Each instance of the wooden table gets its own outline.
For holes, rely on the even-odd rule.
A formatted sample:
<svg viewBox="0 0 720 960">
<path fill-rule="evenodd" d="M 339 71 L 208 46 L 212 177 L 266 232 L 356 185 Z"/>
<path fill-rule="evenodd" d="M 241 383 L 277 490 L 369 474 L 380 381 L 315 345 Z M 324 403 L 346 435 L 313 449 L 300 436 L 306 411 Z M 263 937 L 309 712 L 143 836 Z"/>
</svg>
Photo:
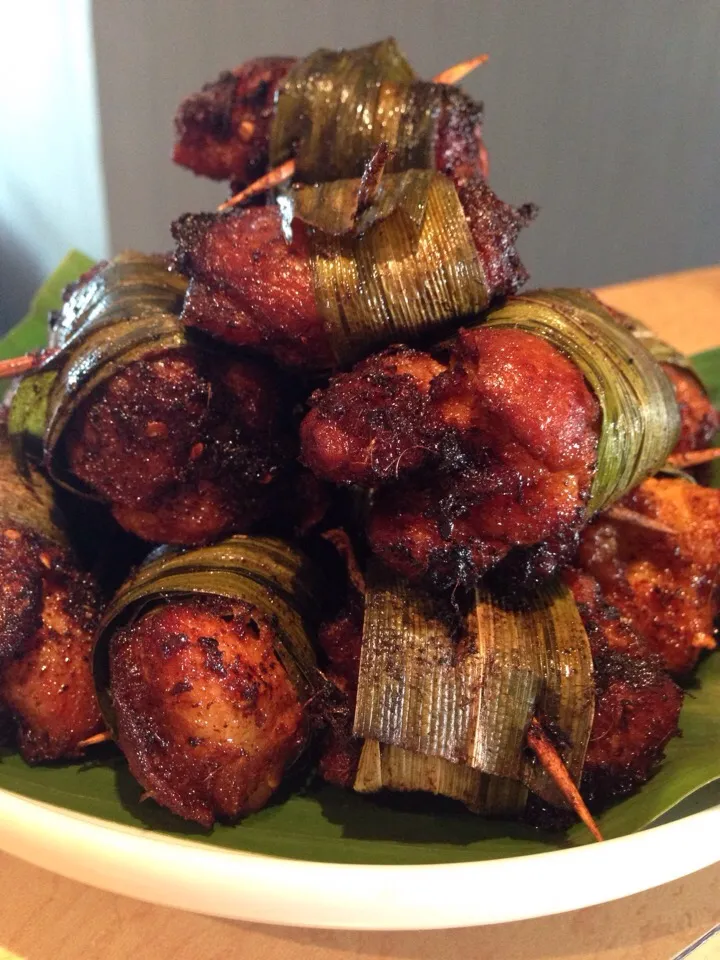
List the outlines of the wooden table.
<svg viewBox="0 0 720 960">
<path fill-rule="evenodd" d="M 188 914 L 145 904 L 92 889 L 0 854 L 2 889 L 0 896 L 0 960 L 15 954 L 27 960 L 166 960 L 235 960 L 335 960 L 358 956 L 368 960 L 549 960 L 667 960 L 720 919 L 720 864 L 677 882 L 616 902 L 554 917 L 484 928 L 415 933 L 364 933 L 305 930 L 244 924 Z M 637 315 L 678 346 L 692 353 L 720 343 L 720 266 L 608 288 L 603 293 L 611 304 Z"/>
</svg>

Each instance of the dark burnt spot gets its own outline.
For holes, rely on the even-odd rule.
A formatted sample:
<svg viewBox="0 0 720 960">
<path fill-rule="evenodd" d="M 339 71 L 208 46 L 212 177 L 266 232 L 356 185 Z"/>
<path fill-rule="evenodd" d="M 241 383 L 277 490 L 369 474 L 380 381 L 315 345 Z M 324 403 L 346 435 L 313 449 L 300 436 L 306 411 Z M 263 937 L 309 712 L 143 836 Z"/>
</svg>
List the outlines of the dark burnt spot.
<svg viewBox="0 0 720 960">
<path fill-rule="evenodd" d="M 171 233 L 177 244 L 174 262 L 179 270 L 184 273 L 191 272 L 193 253 L 202 242 L 208 232 L 216 221 L 219 215 L 210 213 L 187 213 L 182 215 L 171 224 Z"/>
<path fill-rule="evenodd" d="M 185 680 L 183 681 L 179 681 L 171 688 L 170 692 L 172 696 L 177 696 L 183 693 L 192 691 L 193 687 L 189 681 Z"/>
<path fill-rule="evenodd" d="M 176 129 L 181 136 L 190 132 L 195 136 L 209 136 L 220 139 L 227 139 L 233 134 L 232 117 L 236 99 L 237 80 L 231 72 L 223 71 L 216 81 L 204 84 L 200 92 L 188 98 L 182 103 L 175 120 Z"/>
<path fill-rule="evenodd" d="M 223 661 L 223 656 L 216 638 L 207 636 L 201 636 L 197 638 L 197 643 L 202 649 L 204 653 L 204 662 L 207 669 L 221 676 L 225 675 L 227 670 Z"/>
<path fill-rule="evenodd" d="M 267 79 L 262 78 L 253 89 L 248 90 L 245 94 L 243 98 L 245 102 L 259 106 L 264 104 L 270 91 L 270 84 Z"/>
</svg>

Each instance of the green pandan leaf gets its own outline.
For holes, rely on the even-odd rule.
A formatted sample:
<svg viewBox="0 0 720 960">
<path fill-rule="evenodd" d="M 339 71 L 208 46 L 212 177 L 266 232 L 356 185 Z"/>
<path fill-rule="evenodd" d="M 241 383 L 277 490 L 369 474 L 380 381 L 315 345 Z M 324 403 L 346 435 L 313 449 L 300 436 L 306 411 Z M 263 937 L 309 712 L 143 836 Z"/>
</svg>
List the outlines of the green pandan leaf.
<svg viewBox="0 0 720 960">
<path fill-rule="evenodd" d="M 0 359 L 11 358 L 45 346 L 48 338 L 48 315 L 50 311 L 59 309 L 62 303 L 62 293 L 66 286 L 74 281 L 91 267 L 95 261 L 80 251 L 71 250 L 64 258 L 35 294 L 27 313 L 0 341 Z M 0 396 L 5 392 L 7 381 L 0 381 Z"/>
<path fill-rule="evenodd" d="M 141 802 L 141 790 L 122 759 L 109 750 L 105 757 L 89 764 L 28 767 L 16 754 L 4 755 L 0 764 L 0 787 L 25 796 L 116 823 L 159 831 L 217 847 L 307 860 L 354 863 L 408 864 L 484 860 L 547 852 L 588 842 L 587 832 L 578 825 L 565 834 L 546 834 L 520 824 L 487 820 L 469 813 L 451 801 L 397 795 L 385 800 L 360 795 L 312 782 L 306 787 L 304 771 L 298 771 L 269 806 L 234 827 L 217 826 L 209 833 L 168 813 L 150 800 Z M 695 810 L 717 805 L 720 790 L 707 788 L 708 783 L 720 788 L 720 654 L 706 658 L 697 672 L 696 684 L 685 701 L 680 722 L 683 736 L 670 742 L 664 766 L 639 792 L 608 810 L 598 821 L 607 838 L 625 835 L 651 824 L 675 808 L 686 814 L 689 796 Z M 5 355 L 43 345 L 46 309 L 58 306 L 61 288 L 90 264 L 78 254 L 73 266 L 63 265 L 65 272 L 41 302 L 37 301 L 15 346 L 5 349 L 11 334 L 0 347 Z M 720 349 L 700 354 L 693 362 L 718 403 L 720 399 Z"/>
</svg>

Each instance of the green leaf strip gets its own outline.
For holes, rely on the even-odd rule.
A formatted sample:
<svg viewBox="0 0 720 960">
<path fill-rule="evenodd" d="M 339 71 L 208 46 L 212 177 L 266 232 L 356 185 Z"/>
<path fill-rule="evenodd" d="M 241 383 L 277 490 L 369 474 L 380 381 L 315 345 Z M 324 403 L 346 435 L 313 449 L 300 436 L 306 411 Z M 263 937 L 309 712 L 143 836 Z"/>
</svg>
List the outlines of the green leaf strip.
<svg viewBox="0 0 720 960">
<path fill-rule="evenodd" d="M 450 762 L 442 757 L 420 754 L 389 744 L 381 744 L 378 740 L 367 739 L 363 745 L 354 786 L 356 793 L 372 793 L 385 789 L 397 792 L 421 791 L 458 800 L 474 813 L 490 816 L 518 816 L 525 810 L 528 790 L 519 782 L 486 774 L 465 764 Z"/>
<path fill-rule="evenodd" d="M 296 166 L 295 177 L 302 182 L 313 183 L 359 176 L 380 142 L 386 141 L 394 152 L 388 170 L 427 169 L 435 167 L 435 129 L 444 94 L 442 85 L 420 82 L 391 37 L 379 43 L 351 50 L 332 51 L 322 48 L 292 67 L 279 93 L 270 138 L 270 165 L 274 167 L 294 156 Z"/>
<path fill-rule="evenodd" d="M 509 299 L 504 306 L 491 312 L 485 322 L 488 326 L 523 330 L 545 339 L 572 360 L 582 372 L 600 403 L 602 417 L 597 466 L 588 509 L 589 516 L 607 507 L 664 465 L 678 438 L 680 427 L 679 413 L 672 385 L 659 364 L 636 336 L 618 322 L 616 317 L 595 298 L 590 302 L 581 292 L 559 289 L 532 292 Z"/>
<path fill-rule="evenodd" d="M 489 302 L 488 285 L 453 182 L 440 174 L 412 171 L 405 175 L 389 176 L 389 192 L 379 197 L 381 214 L 363 236 L 337 235 L 308 226 L 316 301 L 330 337 L 338 366 L 345 366 L 376 348 L 394 342 L 410 342 L 431 332 L 439 334 L 458 318 L 481 312 Z M 337 215 L 338 224 L 357 208 L 357 184 L 352 192 L 341 182 L 310 189 L 322 192 L 326 211 L 339 210 L 343 203 L 345 212 Z M 334 193 L 341 197 L 336 206 L 328 197 Z M 392 185 L 403 184 L 397 192 Z"/>
<path fill-rule="evenodd" d="M 67 540 L 64 521 L 57 508 L 53 491 L 46 479 L 35 470 L 26 477 L 21 476 L 17 470 L 9 443 L 3 428 L 0 432 L 0 522 L 2 529 L 18 526 L 38 534 L 59 545 L 67 546 Z"/>
</svg>

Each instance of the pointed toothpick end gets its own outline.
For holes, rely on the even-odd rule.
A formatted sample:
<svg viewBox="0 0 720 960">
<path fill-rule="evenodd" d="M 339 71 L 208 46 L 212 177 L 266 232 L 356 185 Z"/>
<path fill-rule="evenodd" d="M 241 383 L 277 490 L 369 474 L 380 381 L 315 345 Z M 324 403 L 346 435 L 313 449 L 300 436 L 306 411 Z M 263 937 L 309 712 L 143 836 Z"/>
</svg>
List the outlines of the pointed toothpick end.
<svg viewBox="0 0 720 960">
<path fill-rule="evenodd" d="M 482 54 L 461 62 L 441 72 L 433 78 L 433 82 L 441 84 L 454 85 L 458 83 L 466 76 L 489 59 L 488 54 Z"/>
</svg>

